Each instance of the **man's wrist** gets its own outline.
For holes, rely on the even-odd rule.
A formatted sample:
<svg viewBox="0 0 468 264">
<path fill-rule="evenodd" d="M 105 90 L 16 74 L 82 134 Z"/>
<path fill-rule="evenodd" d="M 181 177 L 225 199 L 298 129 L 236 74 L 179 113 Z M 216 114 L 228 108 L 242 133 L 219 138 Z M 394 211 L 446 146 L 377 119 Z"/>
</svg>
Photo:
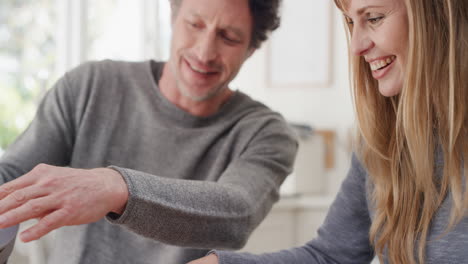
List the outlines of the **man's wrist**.
<svg viewBox="0 0 468 264">
<path fill-rule="evenodd" d="M 106 176 L 106 183 L 109 187 L 109 191 L 110 195 L 109 200 L 110 204 L 110 208 L 109 212 L 115 213 L 121 215 L 124 211 L 128 200 L 129 194 L 128 187 L 122 175 L 117 171 L 113 169 L 109 168 L 98 168 L 99 172 Z"/>
</svg>

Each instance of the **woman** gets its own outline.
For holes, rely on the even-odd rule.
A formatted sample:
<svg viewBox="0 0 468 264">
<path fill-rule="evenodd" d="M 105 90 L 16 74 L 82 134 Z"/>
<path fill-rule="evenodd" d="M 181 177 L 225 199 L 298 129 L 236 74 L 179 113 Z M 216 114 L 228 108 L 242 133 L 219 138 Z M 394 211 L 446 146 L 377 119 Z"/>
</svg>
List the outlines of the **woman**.
<svg viewBox="0 0 468 264">
<path fill-rule="evenodd" d="M 352 167 L 316 238 L 302 247 L 263 255 L 242 254 L 218 251 L 190 264 L 302 263 L 370 263 L 376 253 L 382 263 L 465 263 L 468 258 L 468 194 L 466 180 L 468 173 L 468 87 L 468 0 L 334 0 L 343 13 L 348 25 L 351 52 L 355 55 L 351 57 L 353 90 L 359 129 L 356 153 L 353 158 Z"/>
</svg>

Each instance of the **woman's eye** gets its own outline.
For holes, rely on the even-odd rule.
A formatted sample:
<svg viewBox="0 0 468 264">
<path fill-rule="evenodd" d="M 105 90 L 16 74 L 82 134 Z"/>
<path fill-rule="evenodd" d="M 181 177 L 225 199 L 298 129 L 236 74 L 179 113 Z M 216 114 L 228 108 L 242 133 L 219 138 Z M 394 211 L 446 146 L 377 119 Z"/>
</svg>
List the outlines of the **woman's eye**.
<svg viewBox="0 0 468 264">
<path fill-rule="evenodd" d="M 200 23 L 195 22 L 191 22 L 189 21 L 187 22 L 190 27 L 197 29 L 201 28 L 201 27 Z"/>
<path fill-rule="evenodd" d="M 383 16 L 377 16 L 379 17 L 374 17 L 368 18 L 368 20 L 371 24 L 375 24 L 383 19 Z"/>
</svg>

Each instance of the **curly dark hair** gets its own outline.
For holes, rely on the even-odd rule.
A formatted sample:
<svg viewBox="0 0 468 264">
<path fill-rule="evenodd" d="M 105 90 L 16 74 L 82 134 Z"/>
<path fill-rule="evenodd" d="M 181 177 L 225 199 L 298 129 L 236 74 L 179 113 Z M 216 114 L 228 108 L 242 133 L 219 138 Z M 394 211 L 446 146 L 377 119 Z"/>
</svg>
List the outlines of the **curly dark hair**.
<svg viewBox="0 0 468 264">
<path fill-rule="evenodd" d="M 268 39 L 269 34 L 280 26 L 280 18 L 279 11 L 281 4 L 282 0 L 249 0 L 249 5 L 251 13 L 253 20 L 253 27 L 251 39 L 250 43 L 250 47 L 255 49 L 259 48 L 264 41 Z M 174 9 L 177 10 L 183 0 L 169 0 Z"/>
</svg>

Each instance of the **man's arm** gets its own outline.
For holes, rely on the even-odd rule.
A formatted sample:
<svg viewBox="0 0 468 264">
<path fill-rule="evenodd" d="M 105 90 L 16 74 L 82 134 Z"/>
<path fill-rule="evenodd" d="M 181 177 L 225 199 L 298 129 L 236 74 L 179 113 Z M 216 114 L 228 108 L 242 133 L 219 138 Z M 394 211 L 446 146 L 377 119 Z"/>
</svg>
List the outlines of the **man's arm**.
<svg viewBox="0 0 468 264">
<path fill-rule="evenodd" d="M 119 173 L 111 169 L 102 168 L 89 170 L 66 168 L 40 164 L 30 172 L 15 180 L 4 184 L 0 188 L 0 228 L 12 226 L 33 218 L 40 219 L 38 223 L 19 234 L 22 241 L 27 242 L 38 239 L 53 230 L 63 226 L 86 224 L 100 220 L 110 212 L 121 213 L 128 198 L 128 191 L 124 181 Z"/>
<path fill-rule="evenodd" d="M 184 180 L 160 177 L 124 168 L 116 168 L 124 177 L 129 187 L 130 196 L 125 210 L 122 215 L 110 215 L 108 219 L 114 223 L 121 224 L 138 233 L 165 243 L 188 247 L 209 248 L 240 248 L 244 245 L 253 229 L 261 222 L 279 196 L 278 191 L 281 184 L 287 175 L 291 172 L 297 148 L 297 143 L 293 134 L 282 119 L 269 123 L 252 139 L 249 145 L 242 154 L 231 162 L 216 182 Z"/>
<path fill-rule="evenodd" d="M 0 161 L 0 175 L 5 182 L 24 175 L 24 180 L 14 181 L 0 189 L 3 199 L 0 203 L 0 213 L 7 218 L 1 227 L 10 226 L 38 214 L 42 222 L 31 237 L 22 237 L 27 240 L 37 238 L 48 231 L 63 225 L 85 223 L 97 219 L 107 212 L 120 211 L 111 202 L 121 201 L 120 208 L 126 207 L 122 215 L 111 213 L 108 218 L 112 222 L 123 225 L 140 234 L 161 241 L 182 246 L 238 248 L 242 246 L 253 229 L 262 220 L 278 197 L 279 186 L 291 171 L 298 144 L 283 119 L 276 116 L 263 124 L 254 136 L 250 137 L 244 152 L 234 158 L 216 182 L 180 180 L 123 168 L 113 167 L 114 170 L 80 170 L 53 166 L 68 166 L 74 157 L 75 141 L 83 117 L 95 114 L 86 108 L 93 92 L 88 90 L 88 83 L 98 81 L 94 77 L 88 79 L 82 71 L 74 71 L 69 78 L 63 78 L 56 89 L 51 90 L 39 108 L 38 114 L 30 127 L 5 154 Z M 94 217 L 77 217 L 81 222 L 68 220 L 72 212 L 76 216 L 88 215 L 80 210 L 97 209 Z M 78 92 L 71 88 L 77 86 L 84 90 Z M 88 66 L 83 72 L 93 72 Z M 128 202 L 126 198 L 125 187 L 128 191 Z M 109 184 L 105 179 L 115 179 Z M 116 178 L 115 170 L 121 174 Z M 175 156 L 173 162 L 179 162 Z M 107 190 L 104 186 L 113 186 Z"/>
<path fill-rule="evenodd" d="M 115 171 L 108 169 L 80 170 L 41 165 L 22 177 L 0 187 L 0 228 L 10 226 L 32 218 L 40 218 L 39 223 L 22 233 L 21 240 L 28 241 L 36 239 L 61 226 L 84 224 L 96 221 L 110 212 L 108 219 L 114 223 L 121 224 L 142 235 L 170 244 L 192 247 L 219 248 L 241 248 L 252 231 L 266 215 L 278 197 L 279 186 L 291 171 L 297 147 L 295 139 L 283 121 L 277 121 L 258 133 L 241 156 L 235 159 L 216 182 L 197 181 L 166 178 L 128 169 L 113 167 Z M 127 208 L 119 215 L 123 207 Z"/>
</svg>

